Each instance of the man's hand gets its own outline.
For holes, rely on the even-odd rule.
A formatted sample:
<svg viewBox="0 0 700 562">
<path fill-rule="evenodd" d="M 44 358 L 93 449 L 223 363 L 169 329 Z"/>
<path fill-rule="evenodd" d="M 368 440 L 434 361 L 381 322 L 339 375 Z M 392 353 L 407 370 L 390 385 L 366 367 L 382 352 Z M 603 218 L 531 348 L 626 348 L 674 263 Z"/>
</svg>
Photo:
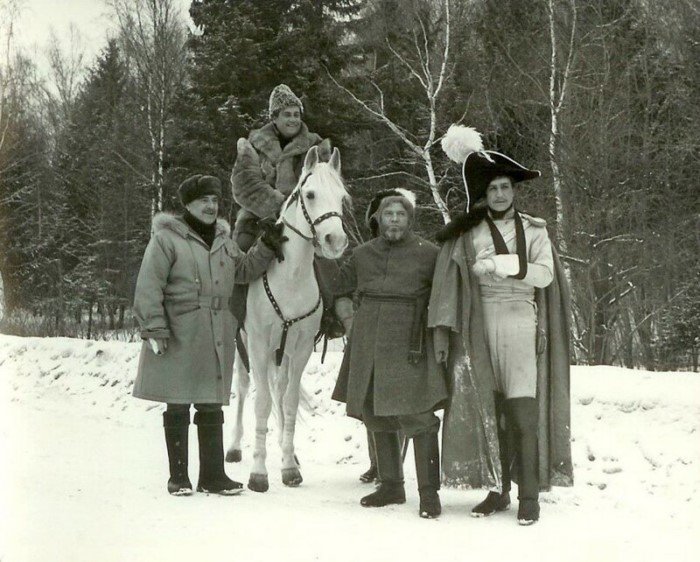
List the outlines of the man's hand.
<svg viewBox="0 0 700 562">
<path fill-rule="evenodd" d="M 491 248 L 485 248 L 480 251 L 475 258 L 475 262 L 472 267 L 473 273 L 479 277 L 484 276 L 495 271 L 495 264 L 491 258 L 494 254 Z"/>
<path fill-rule="evenodd" d="M 284 261 L 284 254 L 282 248 L 283 243 L 289 240 L 288 237 L 283 235 L 282 232 L 284 227 L 284 223 L 275 223 L 273 219 L 264 219 L 259 223 L 263 231 L 261 238 L 262 243 L 263 243 L 274 252 L 278 262 Z"/>
<path fill-rule="evenodd" d="M 438 326 L 433 331 L 433 339 L 435 359 L 437 363 L 447 363 L 449 352 L 449 328 L 442 326 Z"/>
<path fill-rule="evenodd" d="M 495 270 L 495 264 L 491 258 L 484 258 L 476 261 L 472 267 L 473 273 L 479 277 L 481 277 L 494 272 Z"/>
<path fill-rule="evenodd" d="M 168 345 L 168 340 L 164 338 L 149 338 L 149 343 L 152 350 L 156 355 L 160 356 L 164 354 L 167 349 Z"/>
</svg>

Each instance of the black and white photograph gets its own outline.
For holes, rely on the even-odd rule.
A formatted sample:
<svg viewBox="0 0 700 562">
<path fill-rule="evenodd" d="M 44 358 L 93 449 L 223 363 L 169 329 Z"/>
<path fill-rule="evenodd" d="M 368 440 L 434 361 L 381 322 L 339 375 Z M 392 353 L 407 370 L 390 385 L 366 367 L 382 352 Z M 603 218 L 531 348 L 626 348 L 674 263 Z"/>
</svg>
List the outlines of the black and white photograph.
<svg viewBox="0 0 700 562">
<path fill-rule="evenodd" d="M 695 0 L 0 0 L 0 480 L 0 562 L 156 562 L 233 560 L 237 562 L 431 562 L 511 560 L 518 562 L 691 562 L 700 558 L 700 6 Z"/>
</svg>

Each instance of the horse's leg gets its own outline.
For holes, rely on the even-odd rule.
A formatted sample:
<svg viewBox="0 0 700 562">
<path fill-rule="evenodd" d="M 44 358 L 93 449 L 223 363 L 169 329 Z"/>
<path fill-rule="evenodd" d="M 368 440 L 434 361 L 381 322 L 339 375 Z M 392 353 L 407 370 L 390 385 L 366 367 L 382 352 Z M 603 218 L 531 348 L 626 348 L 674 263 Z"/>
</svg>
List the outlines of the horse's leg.
<svg viewBox="0 0 700 562">
<path fill-rule="evenodd" d="M 294 357 L 290 357 L 286 371 L 287 382 L 284 394 L 282 398 L 282 406 L 284 418 L 284 426 L 282 436 L 282 476 L 283 484 L 293 487 L 299 486 L 303 481 L 296 458 L 294 447 L 294 436 L 300 396 L 300 384 L 303 371 L 310 357 L 313 347 L 313 335 L 308 342 L 299 342 L 295 351 Z"/>
<path fill-rule="evenodd" d="M 233 386 L 235 390 L 234 406 L 235 410 L 235 415 L 232 433 L 232 440 L 226 454 L 226 462 L 240 462 L 242 459 L 242 452 L 241 443 L 244 428 L 243 423 L 243 415 L 245 402 L 250 386 L 250 375 L 243 364 L 239 354 L 237 353 L 235 359 Z"/>
<path fill-rule="evenodd" d="M 269 487 L 268 475 L 266 467 L 266 439 L 268 431 L 268 420 L 271 412 L 272 402 L 268 377 L 268 366 L 269 360 L 264 350 L 257 350 L 250 353 L 251 367 L 256 386 L 255 405 L 255 415 L 256 419 L 254 452 L 253 457 L 253 463 L 248 484 L 249 489 L 259 492 L 266 492 Z"/>
</svg>

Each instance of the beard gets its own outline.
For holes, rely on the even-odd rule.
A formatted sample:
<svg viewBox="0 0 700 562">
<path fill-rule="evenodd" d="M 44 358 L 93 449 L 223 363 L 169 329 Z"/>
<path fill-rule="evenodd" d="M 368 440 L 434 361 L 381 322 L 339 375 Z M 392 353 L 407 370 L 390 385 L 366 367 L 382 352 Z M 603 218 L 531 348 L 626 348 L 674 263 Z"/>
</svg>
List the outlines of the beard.
<svg viewBox="0 0 700 562">
<path fill-rule="evenodd" d="M 389 226 L 381 229 L 381 234 L 387 241 L 392 242 L 398 242 L 404 238 L 408 230 L 408 228 Z"/>
</svg>

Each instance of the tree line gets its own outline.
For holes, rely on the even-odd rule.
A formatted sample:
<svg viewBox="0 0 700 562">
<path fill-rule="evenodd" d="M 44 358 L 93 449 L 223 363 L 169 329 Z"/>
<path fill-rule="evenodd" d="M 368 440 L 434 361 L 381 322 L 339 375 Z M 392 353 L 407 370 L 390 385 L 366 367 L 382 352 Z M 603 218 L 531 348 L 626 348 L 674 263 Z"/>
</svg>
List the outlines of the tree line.
<svg viewBox="0 0 700 562">
<path fill-rule="evenodd" d="M 265 122 L 269 91 L 282 81 L 303 97 L 306 124 L 341 148 L 344 178 L 354 199 L 346 222 L 355 244 L 367 239 L 363 211 L 376 190 L 404 186 L 420 194 L 416 229 L 428 239 L 465 204 L 460 172 L 441 152 L 439 142 L 450 123 L 459 122 L 481 131 L 485 144 L 543 172 L 541 179 L 519 188 L 523 209 L 546 218 L 572 283 L 575 361 L 583 363 L 697 370 L 700 350 L 698 147 L 700 64 L 697 49 L 700 13 L 692 0 L 535 0 L 527 3 L 515 0 L 194 0 L 185 19 L 172 0 L 105 0 L 117 28 L 95 60 L 84 60 L 74 42 L 51 41 L 47 48 L 50 72 L 40 76 L 34 61 L 16 47 L 12 1 L 6 0 L 0 31 L 4 54 L 0 63 L 0 268 L 4 289 L 3 332 L 96 337 L 101 331 L 129 328 L 133 286 L 155 211 L 178 209 L 177 185 L 191 173 L 211 173 L 228 185 L 237 139 Z M 222 212 L 232 222 L 236 205 L 226 192 Z"/>
</svg>

